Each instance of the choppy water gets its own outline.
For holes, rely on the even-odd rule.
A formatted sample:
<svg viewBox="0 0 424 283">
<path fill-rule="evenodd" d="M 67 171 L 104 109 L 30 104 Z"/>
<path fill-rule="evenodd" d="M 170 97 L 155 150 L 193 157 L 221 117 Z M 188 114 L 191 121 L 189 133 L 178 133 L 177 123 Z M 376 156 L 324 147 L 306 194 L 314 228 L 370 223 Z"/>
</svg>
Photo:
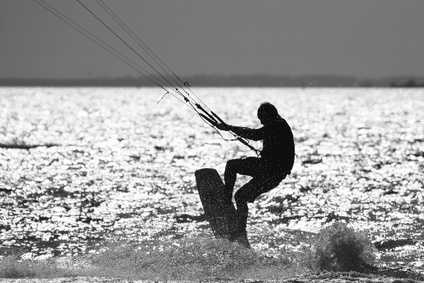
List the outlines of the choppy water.
<svg viewBox="0 0 424 283">
<path fill-rule="evenodd" d="M 156 89 L 48 88 L 1 88 L 0 93 L 0 142 L 34 144 L 57 143 L 62 146 L 27 150 L 0 149 L 0 255 L 18 253 L 27 258 L 73 255 L 99 249 L 107 239 L 138 241 L 190 237 L 209 232 L 207 223 L 194 220 L 203 212 L 194 184 L 193 172 L 200 167 L 216 167 L 222 174 L 225 160 L 251 154 L 248 149 L 234 142 L 225 142 L 179 101 L 170 97 L 157 105 L 161 93 Z M 206 88 L 194 90 L 204 102 L 232 124 L 257 126 L 256 109 L 260 102 L 267 101 L 274 103 L 292 127 L 295 135 L 297 156 L 292 174 L 280 186 L 250 205 L 248 231 L 253 249 L 272 255 L 288 251 L 296 251 L 309 244 L 309 237 L 327 223 L 336 220 L 347 221 L 357 229 L 367 231 L 379 249 L 380 264 L 424 271 L 424 89 L 304 89 Z M 247 179 L 241 178 L 238 185 Z"/>
</svg>

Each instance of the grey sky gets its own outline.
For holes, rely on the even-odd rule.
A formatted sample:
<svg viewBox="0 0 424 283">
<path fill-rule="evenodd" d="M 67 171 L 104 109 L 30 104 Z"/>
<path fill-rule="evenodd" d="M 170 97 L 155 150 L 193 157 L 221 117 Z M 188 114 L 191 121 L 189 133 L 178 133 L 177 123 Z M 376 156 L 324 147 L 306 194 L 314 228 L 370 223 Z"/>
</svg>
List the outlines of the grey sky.
<svg viewBox="0 0 424 283">
<path fill-rule="evenodd" d="M 203 0 L 104 0 L 132 26 L 155 51 L 181 75 L 204 74 L 250 74 L 254 73 L 284 75 L 315 74 L 331 74 L 379 77 L 405 75 L 424 76 L 424 34 L 422 30 L 424 26 L 424 1 L 418 0 Z M 43 10 L 30 0 L 0 0 L 0 77 L 59 77 L 116 76 L 135 75 L 132 70 Z M 70 0 L 46 0 L 97 34 L 104 35 L 108 42 L 113 42 L 89 16 Z M 84 0 L 91 6 L 100 11 L 94 0 Z"/>
</svg>

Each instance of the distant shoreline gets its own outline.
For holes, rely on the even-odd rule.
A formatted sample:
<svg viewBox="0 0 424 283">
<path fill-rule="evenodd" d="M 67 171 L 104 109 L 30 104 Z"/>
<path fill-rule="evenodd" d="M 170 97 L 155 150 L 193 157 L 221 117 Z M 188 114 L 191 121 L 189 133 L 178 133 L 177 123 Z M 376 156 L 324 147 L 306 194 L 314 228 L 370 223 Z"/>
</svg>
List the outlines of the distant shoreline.
<svg viewBox="0 0 424 283">
<path fill-rule="evenodd" d="M 214 75 L 210 76 L 194 76 L 182 78 L 182 82 L 190 82 L 190 85 L 196 87 L 424 87 L 424 78 L 404 77 L 373 79 L 365 79 L 343 76 L 292 76 L 294 77 L 284 76 L 251 75 L 223 76 Z M 0 86 L 36 86 L 79 87 L 141 87 L 158 86 L 152 81 L 160 81 L 160 78 L 148 77 L 120 77 L 116 78 L 67 78 L 63 79 L 45 78 L 0 78 Z M 167 83 L 161 83 L 161 85 L 169 87 L 177 86 L 175 78 L 169 77 L 165 77 Z"/>
</svg>

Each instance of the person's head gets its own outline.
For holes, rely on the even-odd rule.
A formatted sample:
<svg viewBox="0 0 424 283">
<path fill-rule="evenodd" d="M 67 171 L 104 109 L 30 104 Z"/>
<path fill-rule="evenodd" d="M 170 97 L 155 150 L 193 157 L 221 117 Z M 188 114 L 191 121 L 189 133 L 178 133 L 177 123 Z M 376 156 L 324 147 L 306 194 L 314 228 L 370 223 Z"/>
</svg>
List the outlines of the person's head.
<svg viewBox="0 0 424 283">
<path fill-rule="evenodd" d="M 276 108 L 275 107 L 275 106 L 268 102 L 263 102 L 259 107 L 257 113 L 258 118 L 264 126 L 271 123 L 280 118 L 280 117 Z"/>
</svg>

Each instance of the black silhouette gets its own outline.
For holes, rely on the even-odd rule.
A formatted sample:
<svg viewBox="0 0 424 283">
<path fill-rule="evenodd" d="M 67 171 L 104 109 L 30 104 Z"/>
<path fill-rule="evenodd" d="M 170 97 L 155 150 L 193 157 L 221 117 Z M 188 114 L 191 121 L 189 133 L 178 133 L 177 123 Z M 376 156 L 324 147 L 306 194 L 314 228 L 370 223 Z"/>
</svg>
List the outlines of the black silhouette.
<svg viewBox="0 0 424 283">
<path fill-rule="evenodd" d="M 264 127 L 257 129 L 253 129 L 229 125 L 223 122 L 214 124 L 218 129 L 226 131 L 231 131 L 244 138 L 252 140 L 263 140 L 263 148 L 259 157 L 251 157 L 229 160 L 226 165 L 224 177 L 227 200 L 231 202 L 232 196 L 237 174 L 252 176 L 253 178 L 236 192 L 235 199 L 237 210 L 237 217 L 236 230 L 230 239 L 237 241 L 249 248 L 249 245 L 246 234 L 246 225 L 248 214 L 248 208 L 247 203 L 252 202 L 260 195 L 274 188 L 290 173 L 294 163 L 295 149 L 293 135 L 290 127 L 286 121 L 280 116 L 276 108 L 271 103 L 264 103 L 259 106 L 257 115 Z"/>
</svg>

